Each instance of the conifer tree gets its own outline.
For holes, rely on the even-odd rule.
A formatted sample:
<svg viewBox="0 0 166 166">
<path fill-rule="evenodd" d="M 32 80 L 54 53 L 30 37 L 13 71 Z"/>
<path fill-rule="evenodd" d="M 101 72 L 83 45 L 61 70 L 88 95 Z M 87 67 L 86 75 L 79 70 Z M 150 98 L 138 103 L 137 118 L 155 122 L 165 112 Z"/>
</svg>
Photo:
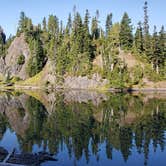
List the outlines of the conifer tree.
<svg viewBox="0 0 166 166">
<path fill-rule="evenodd" d="M 19 24 L 18 31 L 21 32 L 25 32 L 27 24 L 27 18 L 24 12 L 22 11 L 21 10 Z"/>
<path fill-rule="evenodd" d="M 47 26 L 46 19 L 44 16 L 42 23 L 42 27 L 44 32 L 48 31 L 47 30 Z"/>
<path fill-rule="evenodd" d="M 113 24 L 109 34 L 108 39 L 107 39 L 109 44 L 111 44 L 111 47 L 116 49 L 117 48 L 120 46 L 119 35 L 120 31 L 120 27 L 119 23 L 114 23 L 116 24 Z"/>
<path fill-rule="evenodd" d="M 138 25 L 135 35 L 135 46 L 138 52 L 141 53 L 143 52 L 143 31 L 142 26 L 140 21 L 138 24 Z"/>
<path fill-rule="evenodd" d="M 153 68 L 155 69 L 158 74 L 159 72 L 159 65 L 160 53 L 159 42 L 159 38 L 157 33 L 156 26 L 154 26 L 153 39 L 152 38 L 153 49 L 153 53 L 151 57 L 151 60 L 153 64 Z"/>
<path fill-rule="evenodd" d="M 50 15 L 48 21 L 48 31 L 51 36 L 51 37 L 56 38 L 58 37 L 59 29 L 59 21 L 57 17 L 53 15 Z"/>
<path fill-rule="evenodd" d="M 100 37 L 100 30 L 98 25 L 99 23 L 98 18 L 99 20 L 99 12 L 97 9 L 96 14 L 96 15 L 93 19 L 92 17 L 92 22 L 91 31 L 92 39 L 96 40 L 97 39 Z"/>
<path fill-rule="evenodd" d="M 144 23 L 143 30 L 144 44 L 144 50 L 145 54 L 149 57 L 150 60 L 153 55 L 152 54 L 153 51 L 152 50 L 152 44 L 151 46 L 152 42 L 151 37 L 149 33 L 149 24 L 148 9 L 148 5 L 147 1 L 145 1 L 143 9 L 144 9 Z"/>
<path fill-rule="evenodd" d="M 66 32 L 67 34 L 71 34 L 72 26 L 72 20 L 71 13 L 69 13 L 68 19 L 66 27 Z"/>
<path fill-rule="evenodd" d="M 87 52 L 88 56 L 89 54 L 89 59 L 91 55 L 91 42 L 89 30 L 89 19 L 90 17 L 89 12 L 90 11 L 86 10 L 85 17 L 84 17 L 83 32 L 84 41 L 83 42 L 84 46 L 83 44 L 83 52 Z"/>
<path fill-rule="evenodd" d="M 27 19 L 26 31 L 28 31 L 28 32 L 33 30 L 33 27 L 32 20 L 28 18 Z"/>
<path fill-rule="evenodd" d="M 120 27 L 120 35 L 119 33 L 120 37 L 119 35 L 120 39 L 120 44 L 123 49 L 130 49 L 132 47 L 133 41 L 132 28 L 131 24 L 131 20 L 126 12 L 125 12 L 122 19 Z"/>
<path fill-rule="evenodd" d="M 160 67 L 164 68 L 164 66 L 166 63 L 166 34 L 164 28 L 164 26 L 162 26 L 160 31 L 159 34 L 159 48 L 160 52 L 159 50 L 159 56 L 158 54 L 159 58 Z"/>
<path fill-rule="evenodd" d="M 149 36 L 149 26 L 148 21 L 149 23 L 148 10 L 148 5 L 147 1 L 145 1 L 143 9 L 144 9 L 144 32 L 145 38 L 148 34 Z"/>
<path fill-rule="evenodd" d="M 112 25 L 112 13 L 111 13 L 107 15 L 106 22 L 106 26 L 105 24 L 106 28 L 106 35 L 107 37 L 111 29 Z"/>
<path fill-rule="evenodd" d="M 37 40 L 33 40 L 31 44 L 31 56 L 28 62 L 27 69 L 27 71 L 30 77 L 34 76 L 36 74 L 41 71 L 41 70 L 43 67 L 45 63 L 45 57 L 43 53 L 43 50 L 41 41 L 39 39 Z"/>
<path fill-rule="evenodd" d="M 0 25 L 0 56 L 4 56 L 5 53 L 5 49 L 6 37 L 5 33 L 4 33 L 2 28 L 1 27 Z"/>
<path fill-rule="evenodd" d="M 0 35 L 1 41 L 4 45 L 6 42 L 6 36 L 1 26 L 0 27 Z"/>
</svg>

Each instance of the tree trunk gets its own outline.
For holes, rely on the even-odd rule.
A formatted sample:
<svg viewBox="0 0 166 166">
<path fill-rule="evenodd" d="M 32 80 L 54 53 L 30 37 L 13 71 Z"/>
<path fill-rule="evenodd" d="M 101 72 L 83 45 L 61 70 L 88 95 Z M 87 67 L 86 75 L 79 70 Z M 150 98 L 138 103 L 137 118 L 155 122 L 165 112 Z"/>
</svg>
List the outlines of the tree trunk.
<svg viewBox="0 0 166 166">
<path fill-rule="evenodd" d="M 152 61 L 151 65 L 152 67 L 152 71 L 154 69 L 154 65 Z"/>
<path fill-rule="evenodd" d="M 157 63 L 156 68 L 156 73 L 159 74 L 159 67 Z"/>
</svg>

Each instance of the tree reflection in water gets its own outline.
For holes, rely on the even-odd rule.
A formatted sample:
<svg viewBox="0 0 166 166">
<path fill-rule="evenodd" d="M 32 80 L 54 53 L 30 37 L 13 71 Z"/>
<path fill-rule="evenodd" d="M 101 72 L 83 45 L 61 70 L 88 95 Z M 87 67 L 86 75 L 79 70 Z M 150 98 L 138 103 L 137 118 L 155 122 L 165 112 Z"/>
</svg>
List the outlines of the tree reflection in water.
<svg viewBox="0 0 166 166">
<path fill-rule="evenodd" d="M 120 151 L 126 163 L 132 154 L 132 150 L 136 147 L 137 152 L 144 155 L 144 165 L 147 165 L 150 150 L 149 147 L 152 142 L 154 152 L 159 147 L 163 152 L 165 147 L 166 114 L 165 110 L 166 106 L 166 98 L 149 98 L 145 96 L 135 96 L 128 94 L 108 94 L 107 99 L 95 105 L 92 101 L 83 102 L 73 101 L 68 102 L 65 100 L 66 96 L 62 93 L 55 93 L 51 95 L 55 99 L 51 107 L 53 111 L 51 113 L 46 109 L 48 106 L 47 102 L 42 103 L 34 97 L 23 94 L 17 96 L 2 94 L 0 100 L 3 104 L 0 116 L 0 138 L 2 138 L 7 128 L 12 128 L 16 132 L 19 142 L 21 151 L 32 152 L 34 144 L 56 155 L 64 150 L 63 146 L 67 146 L 68 155 L 71 159 L 73 155 L 77 161 L 85 155 L 87 164 L 91 160 L 91 156 L 94 155 L 98 161 L 101 157 L 99 154 L 101 144 L 105 145 L 105 156 L 109 159 L 114 159 L 113 156 L 114 150 Z M 9 111 L 15 111 L 17 116 L 12 118 L 21 119 L 24 123 L 24 132 L 17 131 L 17 127 L 13 128 Z M 20 123 L 19 120 L 14 120 L 15 123 Z M 9 104 L 5 106 L 5 102 Z"/>
</svg>

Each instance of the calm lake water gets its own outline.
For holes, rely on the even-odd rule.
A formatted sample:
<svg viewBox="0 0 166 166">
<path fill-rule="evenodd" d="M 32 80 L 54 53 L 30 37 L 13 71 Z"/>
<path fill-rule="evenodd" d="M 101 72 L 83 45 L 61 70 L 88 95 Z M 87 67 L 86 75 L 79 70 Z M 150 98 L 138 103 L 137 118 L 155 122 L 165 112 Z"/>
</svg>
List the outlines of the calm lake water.
<svg viewBox="0 0 166 166">
<path fill-rule="evenodd" d="M 121 94 L 109 93 L 105 94 L 95 92 L 77 91 L 57 92 L 51 93 L 40 91 L 34 91 L 16 92 L 13 91 L 9 92 L 0 92 L 0 146 L 3 147 L 9 151 L 12 151 L 15 147 L 17 152 L 36 152 L 45 151 L 54 154 L 54 157 L 59 161 L 51 161 L 40 164 L 43 166 L 54 166 L 59 165 L 63 166 L 78 165 L 94 165 L 105 166 L 109 165 L 116 166 L 140 166 L 144 165 L 153 166 L 165 166 L 166 164 L 166 106 L 166 93 L 160 94 L 153 93 L 143 94 Z"/>
</svg>

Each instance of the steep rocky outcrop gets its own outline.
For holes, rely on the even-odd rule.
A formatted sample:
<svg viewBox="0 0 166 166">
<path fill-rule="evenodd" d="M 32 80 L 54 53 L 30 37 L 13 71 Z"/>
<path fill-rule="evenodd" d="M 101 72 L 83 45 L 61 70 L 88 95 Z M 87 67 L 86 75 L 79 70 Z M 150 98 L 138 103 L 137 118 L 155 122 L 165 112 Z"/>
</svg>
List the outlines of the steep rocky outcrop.
<svg viewBox="0 0 166 166">
<path fill-rule="evenodd" d="M 7 75 L 5 74 L 9 73 L 11 77 L 12 76 L 21 77 L 19 78 L 24 79 L 28 78 L 28 75 L 26 71 L 26 67 L 28 60 L 30 56 L 30 50 L 28 44 L 26 43 L 24 34 L 19 35 L 21 36 L 15 38 L 13 42 L 11 44 L 7 52 L 7 54 L 3 60 L 1 57 L 0 62 L 0 72 L 4 74 L 2 75 Z M 19 64 L 18 63 L 18 59 L 22 54 L 25 58 L 25 63 L 21 65 Z"/>
</svg>

